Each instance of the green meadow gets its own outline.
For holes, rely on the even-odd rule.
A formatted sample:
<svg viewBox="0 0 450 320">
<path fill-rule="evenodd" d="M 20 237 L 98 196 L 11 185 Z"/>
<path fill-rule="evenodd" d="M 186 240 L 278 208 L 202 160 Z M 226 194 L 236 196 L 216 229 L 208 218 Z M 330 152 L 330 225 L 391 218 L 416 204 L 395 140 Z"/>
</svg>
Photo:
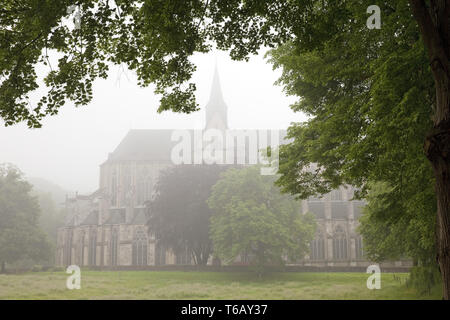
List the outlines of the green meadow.
<svg viewBox="0 0 450 320">
<path fill-rule="evenodd" d="M 430 294 L 420 294 L 414 289 L 407 285 L 408 274 L 382 274 L 381 281 L 381 290 L 369 290 L 366 286 L 366 282 L 369 275 L 364 273 L 274 273 L 258 278 L 254 273 L 232 272 L 182 272 L 160 271 L 82 271 L 81 278 L 81 290 L 68 290 L 66 286 L 67 274 L 63 272 L 41 272 L 12 275 L 0 275 L 0 299 L 278 299 L 430 299 L 441 299 L 441 288 L 437 287 L 433 288 Z"/>
</svg>

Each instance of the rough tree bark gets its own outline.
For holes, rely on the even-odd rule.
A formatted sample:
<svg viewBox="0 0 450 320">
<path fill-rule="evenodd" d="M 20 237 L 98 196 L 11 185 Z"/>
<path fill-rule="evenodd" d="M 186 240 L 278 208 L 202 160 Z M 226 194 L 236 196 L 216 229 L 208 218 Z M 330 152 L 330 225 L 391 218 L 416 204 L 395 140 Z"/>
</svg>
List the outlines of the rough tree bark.
<svg viewBox="0 0 450 320">
<path fill-rule="evenodd" d="M 437 201 L 437 226 L 436 230 L 437 244 L 437 259 L 443 281 L 443 296 L 445 300 L 450 300 L 450 101 L 449 91 L 450 79 L 450 70 L 449 66 L 450 50 L 449 44 L 450 26 L 449 20 L 450 14 L 450 0 L 410 0 L 413 14 L 418 23 L 423 40 L 427 49 L 436 89 L 436 102 L 433 121 L 435 125 L 425 139 L 424 148 L 425 153 L 432 165 L 436 179 L 435 186 Z"/>
</svg>

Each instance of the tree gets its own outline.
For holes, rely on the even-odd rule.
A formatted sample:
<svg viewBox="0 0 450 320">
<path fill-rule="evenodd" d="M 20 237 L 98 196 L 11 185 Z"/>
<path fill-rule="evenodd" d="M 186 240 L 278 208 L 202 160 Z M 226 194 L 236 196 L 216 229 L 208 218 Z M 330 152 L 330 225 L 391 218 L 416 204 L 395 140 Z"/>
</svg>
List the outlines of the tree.
<svg viewBox="0 0 450 320">
<path fill-rule="evenodd" d="M 189 82 L 195 67 L 189 59 L 195 52 L 208 52 L 214 45 L 221 50 L 230 50 L 231 58 L 243 60 L 263 46 L 274 46 L 291 40 L 300 52 L 313 54 L 326 48 L 348 52 L 335 58 L 341 62 L 353 61 L 354 73 L 335 75 L 341 81 L 333 81 L 334 74 L 328 74 L 330 83 L 328 95 L 356 88 L 351 80 L 357 80 L 363 92 L 375 82 L 383 80 L 376 75 L 398 72 L 396 61 L 402 65 L 400 57 L 415 58 L 404 52 L 413 45 L 427 49 L 427 65 L 420 69 L 423 80 L 417 89 L 410 86 L 404 101 L 422 101 L 427 111 L 420 113 L 416 121 L 427 127 L 431 118 L 433 122 L 423 137 L 425 153 L 432 166 L 435 182 L 437 206 L 437 255 L 444 282 L 444 297 L 450 299 L 450 159 L 449 54 L 449 18 L 450 4 L 445 0 L 420 0 L 378 1 L 382 14 L 382 29 L 366 29 L 367 9 L 373 3 L 368 0 L 325 1 L 313 0 L 298 1 L 220 0 L 195 1 L 169 0 L 126 1 L 82 0 L 73 1 L 63 0 L 28 0 L 24 1 L 4 0 L 0 15 L 0 78 L 0 115 L 7 125 L 26 120 L 30 127 L 39 127 L 43 117 L 57 113 L 66 100 L 74 101 L 78 105 L 86 105 L 92 98 L 92 82 L 97 78 L 107 78 L 108 63 L 124 64 L 137 73 L 139 84 L 145 86 L 154 83 L 158 94 L 162 95 L 159 111 L 170 110 L 189 113 L 198 109 L 194 97 L 195 85 Z M 44 79 L 48 92 L 35 104 L 29 103 L 29 94 L 38 87 L 35 69 L 39 63 L 48 65 L 50 71 Z M 68 17 L 74 3 L 81 14 L 80 25 L 70 29 L 61 22 Z M 376 69 L 362 69 L 361 57 L 371 60 L 375 57 L 390 57 Z M 422 97 L 422 88 L 427 86 L 430 78 L 433 82 L 432 93 Z M 309 113 L 329 115 L 320 104 Z M 384 120 L 384 113 L 378 109 L 369 119 Z M 56 52 L 58 57 L 57 69 L 48 56 Z M 359 117 L 359 127 L 369 125 L 368 120 Z M 417 69 L 405 69 L 414 77 Z M 362 158 L 370 158 L 373 154 L 365 153 Z M 386 91 L 387 102 L 393 97 Z M 348 41 L 358 36 L 360 42 Z M 351 100 L 341 106 L 352 105 Z M 340 157 L 338 153 L 328 157 Z M 393 50 L 400 49 L 399 55 Z"/>
<path fill-rule="evenodd" d="M 49 258 L 50 252 L 50 247 L 45 235 L 39 228 L 39 207 L 36 198 L 30 197 L 31 186 L 24 180 L 19 170 L 10 165 L 2 165 L 0 168 L 0 262 L 2 266 L 2 272 L 4 272 L 6 263 L 13 263 L 21 259 L 30 258 L 36 261 L 45 261 Z"/>
<path fill-rule="evenodd" d="M 46 235 L 49 241 L 51 248 L 52 253 L 50 259 L 48 263 L 52 264 L 54 261 L 54 253 L 57 241 L 57 232 L 58 228 L 64 226 L 64 213 L 65 213 L 63 208 L 58 208 L 55 203 L 51 194 L 44 192 L 36 192 L 33 187 L 34 192 L 32 193 L 36 195 L 41 213 L 39 219 L 39 226 Z"/>
<path fill-rule="evenodd" d="M 344 182 L 361 187 L 359 198 L 367 194 L 369 182 L 387 182 L 393 189 L 402 212 L 407 217 L 414 216 L 428 226 L 420 231 L 429 233 L 423 236 L 433 239 L 429 216 L 438 217 L 437 230 L 437 254 L 444 283 L 444 298 L 449 298 L 449 264 L 445 257 L 445 240 L 442 236 L 442 232 L 450 234 L 439 221 L 450 214 L 438 209 L 447 196 L 442 193 L 429 194 L 437 180 L 436 170 L 427 159 L 422 149 L 424 137 L 435 130 L 436 123 L 433 119 L 437 107 L 435 82 L 432 75 L 427 49 L 415 21 L 409 17 L 410 5 L 405 1 L 383 5 L 383 26 L 381 30 L 363 31 L 362 18 L 357 16 L 361 7 L 355 6 L 352 16 L 357 17 L 356 23 L 348 23 L 346 32 L 338 33 L 322 42 L 320 47 L 310 48 L 300 48 L 294 43 L 285 45 L 271 53 L 273 65 L 284 69 L 280 81 L 288 93 L 300 96 L 301 100 L 293 106 L 294 110 L 307 112 L 311 117 L 308 122 L 291 126 L 288 135 L 296 141 L 281 149 L 280 160 L 280 170 L 282 177 L 279 182 L 285 190 L 304 197 L 317 193 L 324 193 Z M 424 194 L 437 201 L 437 210 L 433 210 Z M 420 198 L 422 215 L 411 204 L 417 204 Z M 410 220 L 403 228 L 410 228 L 414 222 Z M 441 149 L 447 145 L 442 141 Z M 315 168 L 311 168 L 311 164 L 318 164 Z"/>
<path fill-rule="evenodd" d="M 207 206 L 206 202 L 211 192 L 211 188 L 217 181 L 220 174 L 226 167 L 217 165 L 180 165 L 163 170 L 155 188 L 156 192 L 155 198 L 148 204 L 149 214 L 148 226 L 150 231 L 156 234 L 157 240 L 160 244 L 171 248 L 176 252 L 187 250 L 192 256 L 195 264 L 206 265 L 211 252 L 211 242 L 209 234 L 211 210 Z"/>
<path fill-rule="evenodd" d="M 401 20 L 402 12 L 410 9 L 400 5 L 388 15 L 383 16 L 383 28 L 369 36 L 362 32 L 349 32 L 340 34 L 324 43 L 320 50 L 300 51 L 295 44 L 287 44 L 269 53 L 274 66 L 284 68 L 279 83 L 284 85 L 287 93 L 300 96 L 301 100 L 292 106 L 294 110 L 307 112 L 311 117 L 309 121 L 291 126 L 288 136 L 294 139 L 292 143 L 282 147 L 280 155 L 280 184 L 284 190 L 305 198 L 312 195 L 326 193 L 342 184 L 348 183 L 361 188 L 358 197 L 366 196 L 370 186 L 376 186 L 369 198 L 368 215 L 362 219 L 363 226 L 361 230 L 367 246 L 372 249 L 370 257 L 379 261 L 383 258 L 398 256 L 399 250 L 426 264 L 432 263 L 431 256 L 435 247 L 428 244 L 435 242 L 433 234 L 436 211 L 432 169 L 422 150 L 423 138 L 432 127 L 430 116 L 434 94 L 433 83 L 425 50 L 414 22 L 408 19 Z M 415 237 L 404 238 L 413 231 L 418 232 L 417 237 L 429 239 L 422 249 L 426 248 L 428 255 L 405 249 L 417 246 Z M 403 35 L 401 39 L 388 36 L 397 33 Z M 379 183 L 385 187 L 382 192 L 378 190 Z M 419 221 L 424 227 L 416 227 Z M 379 201 L 386 202 L 383 208 Z M 397 244 L 404 244 L 400 249 Z M 318 165 L 312 169 L 311 164 Z"/>
<path fill-rule="evenodd" d="M 245 255 L 249 258 L 251 263 L 257 266 L 259 270 L 269 264 L 281 264 L 286 257 L 292 260 L 303 257 L 306 253 L 315 232 L 315 222 L 312 214 L 301 214 L 299 203 L 287 194 L 281 194 L 279 189 L 274 185 L 275 177 L 260 175 L 260 167 L 255 166 L 242 169 L 231 168 L 223 174 L 220 180 L 214 185 L 212 194 L 208 200 L 208 205 L 215 211 L 211 219 L 211 235 L 213 243 L 214 252 L 223 262 L 230 262 L 240 255 Z"/>
</svg>

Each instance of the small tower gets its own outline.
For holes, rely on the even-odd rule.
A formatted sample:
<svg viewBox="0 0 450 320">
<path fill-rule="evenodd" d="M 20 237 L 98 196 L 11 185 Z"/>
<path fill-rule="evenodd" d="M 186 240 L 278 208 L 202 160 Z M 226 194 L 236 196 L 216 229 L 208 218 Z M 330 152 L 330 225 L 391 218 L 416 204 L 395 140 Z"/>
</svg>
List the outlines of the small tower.
<svg viewBox="0 0 450 320">
<path fill-rule="evenodd" d="M 211 89 L 210 98 L 205 108 L 206 114 L 206 120 L 205 129 L 210 129 L 212 128 L 222 130 L 228 130 L 228 124 L 227 117 L 228 109 L 223 99 L 223 98 L 218 71 L 216 64 L 213 79 Z"/>
</svg>

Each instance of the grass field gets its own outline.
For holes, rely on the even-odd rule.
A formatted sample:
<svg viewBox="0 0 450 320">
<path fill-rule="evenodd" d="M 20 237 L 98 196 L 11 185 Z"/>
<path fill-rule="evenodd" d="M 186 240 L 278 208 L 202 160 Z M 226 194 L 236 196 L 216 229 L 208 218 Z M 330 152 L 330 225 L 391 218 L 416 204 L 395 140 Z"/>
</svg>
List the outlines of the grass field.
<svg viewBox="0 0 450 320">
<path fill-rule="evenodd" d="M 433 288 L 431 295 L 419 295 L 413 288 L 409 288 L 404 284 L 409 274 L 382 274 L 380 290 L 367 290 L 366 282 L 369 275 L 364 273 L 273 273 L 259 280 L 253 273 L 182 272 L 146 271 L 114 271 L 109 272 L 91 271 L 82 271 L 81 284 L 81 290 L 66 290 L 66 280 L 68 275 L 63 272 L 48 272 L 30 273 L 18 275 L 0 275 L 0 299 L 365 299 L 441 299 L 440 288 Z"/>
</svg>

